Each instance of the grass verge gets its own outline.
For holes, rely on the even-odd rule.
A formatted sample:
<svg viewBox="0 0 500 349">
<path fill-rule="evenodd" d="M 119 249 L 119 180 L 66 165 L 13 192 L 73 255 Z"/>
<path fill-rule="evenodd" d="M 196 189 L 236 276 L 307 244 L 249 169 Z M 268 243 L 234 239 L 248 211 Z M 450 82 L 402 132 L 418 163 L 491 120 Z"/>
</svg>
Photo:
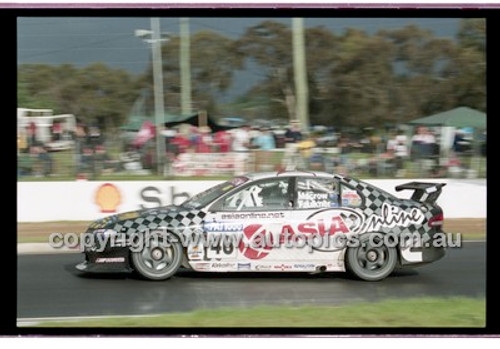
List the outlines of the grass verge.
<svg viewBox="0 0 500 349">
<path fill-rule="evenodd" d="M 252 328 L 269 327 L 378 327 L 485 327 L 485 298 L 464 298 L 460 297 L 446 298 L 434 298 L 426 297 L 418 298 L 391 300 L 369 303 L 363 303 L 340 306 L 302 306 L 298 307 L 282 306 L 261 306 L 253 308 L 235 308 L 207 309 L 184 313 L 174 313 L 143 317 L 115 317 L 63 322 L 47 322 L 39 323 L 37 327 L 169 327 L 177 328 L 182 327 L 248 327 Z"/>
<path fill-rule="evenodd" d="M 24 223 L 18 223 L 17 228 L 17 237 L 18 243 L 48 243 L 50 234 L 55 233 L 75 233 L 77 234 L 84 233 L 91 222 L 89 221 L 58 221 L 54 222 Z"/>
</svg>

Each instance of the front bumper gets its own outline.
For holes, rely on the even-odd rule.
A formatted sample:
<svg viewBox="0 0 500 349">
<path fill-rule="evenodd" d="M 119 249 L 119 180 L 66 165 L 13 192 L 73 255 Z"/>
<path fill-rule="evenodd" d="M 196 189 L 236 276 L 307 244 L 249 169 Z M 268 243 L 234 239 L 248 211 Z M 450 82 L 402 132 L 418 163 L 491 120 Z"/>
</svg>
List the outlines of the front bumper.
<svg viewBox="0 0 500 349">
<path fill-rule="evenodd" d="M 76 265 L 76 269 L 83 272 L 94 273 L 120 273 L 124 272 L 127 273 L 132 271 L 132 268 L 130 267 L 129 252 L 128 248 L 116 248 L 112 249 L 108 249 L 103 252 L 99 252 L 85 251 L 85 259 L 83 262 Z"/>
</svg>

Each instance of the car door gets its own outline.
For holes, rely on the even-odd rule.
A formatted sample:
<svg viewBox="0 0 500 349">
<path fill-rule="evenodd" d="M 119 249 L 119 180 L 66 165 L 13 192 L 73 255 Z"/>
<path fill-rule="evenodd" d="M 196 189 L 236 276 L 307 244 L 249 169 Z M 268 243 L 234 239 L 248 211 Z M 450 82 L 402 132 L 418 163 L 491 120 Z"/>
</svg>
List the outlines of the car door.
<svg viewBox="0 0 500 349">
<path fill-rule="evenodd" d="M 274 245 L 278 241 L 285 219 L 292 210 L 292 193 L 290 189 L 291 177 L 274 177 L 270 178 L 254 181 L 223 197 L 212 205 L 205 220 L 205 231 L 209 234 L 223 236 L 233 236 L 229 240 L 231 247 L 222 248 L 212 247 L 208 248 L 206 255 L 207 259 L 219 259 L 234 260 L 238 262 L 236 266 L 238 270 L 253 270 L 256 264 L 254 262 L 261 261 L 276 260 Z"/>
<path fill-rule="evenodd" d="M 293 213 L 288 220 L 287 229 L 301 242 L 296 244 L 293 257 L 304 270 L 308 270 L 311 265 L 318 267 L 325 266 L 327 270 L 342 270 L 343 267 L 341 241 L 335 241 L 334 235 L 340 232 L 344 233 L 348 230 L 340 216 L 341 212 L 341 200 L 339 190 L 339 180 L 333 177 L 307 176 L 298 176 L 294 184 L 294 206 Z"/>
</svg>

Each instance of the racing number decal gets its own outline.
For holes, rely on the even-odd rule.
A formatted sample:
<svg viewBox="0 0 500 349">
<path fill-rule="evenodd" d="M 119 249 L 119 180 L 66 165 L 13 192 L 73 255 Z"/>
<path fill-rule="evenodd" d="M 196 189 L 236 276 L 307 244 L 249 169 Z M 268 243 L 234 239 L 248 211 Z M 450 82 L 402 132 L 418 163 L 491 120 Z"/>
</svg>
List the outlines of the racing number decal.
<svg viewBox="0 0 500 349">
<path fill-rule="evenodd" d="M 225 259 L 236 258 L 236 251 L 233 245 L 224 243 L 220 243 L 218 244 L 214 244 L 210 246 L 205 246 L 204 249 L 204 254 L 208 260 L 213 259 Z"/>
<path fill-rule="evenodd" d="M 226 258 L 233 257 L 234 253 L 234 248 L 232 245 L 228 245 L 222 244 L 222 247 L 220 244 L 215 246 L 204 247 L 205 251 L 205 255 L 210 259 L 215 258 Z"/>
</svg>

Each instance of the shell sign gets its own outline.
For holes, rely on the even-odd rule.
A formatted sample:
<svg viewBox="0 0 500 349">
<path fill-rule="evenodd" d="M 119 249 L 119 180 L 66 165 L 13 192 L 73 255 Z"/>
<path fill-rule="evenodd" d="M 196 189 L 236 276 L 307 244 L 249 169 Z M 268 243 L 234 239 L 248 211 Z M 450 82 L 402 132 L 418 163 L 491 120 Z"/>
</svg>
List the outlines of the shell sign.
<svg viewBox="0 0 500 349">
<path fill-rule="evenodd" d="M 95 200 L 96 204 L 100 207 L 100 211 L 103 213 L 112 213 L 116 212 L 116 208 L 121 204 L 121 196 L 120 192 L 116 186 L 110 183 L 103 183 L 97 190 L 95 196 Z"/>
</svg>

